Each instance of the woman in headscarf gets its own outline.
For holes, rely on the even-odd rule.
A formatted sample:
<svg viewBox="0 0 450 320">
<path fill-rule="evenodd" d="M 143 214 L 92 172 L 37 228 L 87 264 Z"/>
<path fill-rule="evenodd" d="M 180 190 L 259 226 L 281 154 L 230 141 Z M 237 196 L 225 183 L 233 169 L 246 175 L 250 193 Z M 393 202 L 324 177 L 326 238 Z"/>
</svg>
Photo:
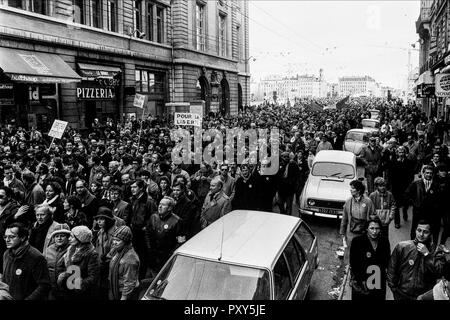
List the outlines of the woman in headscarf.
<svg viewBox="0 0 450 320">
<path fill-rule="evenodd" d="M 98 254 L 92 244 L 92 232 L 87 226 L 77 226 L 72 229 L 70 239 L 70 245 L 60 266 L 64 270 L 58 277 L 57 283 L 59 288 L 63 291 L 64 300 L 93 300 L 98 299 L 98 291 L 100 276 L 100 260 Z"/>
<path fill-rule="evenodd" d="M 132 246 L 132 234 L 131 229 L 127 226 L 121 226 L 115 230 L 113 237 L 111 254 L 112 256 L 109 268 L 109 300 L 131 300 L 135 298 L 133 293 L 134 293 L 139 284 L 138 278 L 139 276 L 139 267 L 140 263 L 139 258 Z"/>
</svg>

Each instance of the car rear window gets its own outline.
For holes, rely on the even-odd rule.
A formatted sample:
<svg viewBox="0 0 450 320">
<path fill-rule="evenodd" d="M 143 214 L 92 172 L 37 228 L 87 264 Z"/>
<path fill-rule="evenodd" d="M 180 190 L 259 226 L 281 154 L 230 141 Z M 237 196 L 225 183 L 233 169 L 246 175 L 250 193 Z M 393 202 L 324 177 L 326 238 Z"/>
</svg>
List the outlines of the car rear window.
<svg viewBox="0 0 450 320">
<path fill-rule="evenodd" d="M 362 126 L 365 127 L 373 128 L 377 128 L 379 127 L 379 123 L 377 121 L 367 120 L 369 119 L 365 119 L 361 121 Z"/>
<path fill-rule="evenodd" d="M 210 261 L 192 257 L 176 255 L 161 273 L 159 277 L 151 285 L 146 294 L 149 299 L 188 300 L 270 300 L 270 277 L 268 271 L 263 269 L 232 265 L 217 261 Z"/>
<path fill-rule="evenodd" d="M 313 166 L 311 173 L 314 176 L 333 177 L 350 179 L 354 178 L 354 169 L 352 165 L 347 164 L 343 163 L 323 162 L 316 162 Z"/>
<path fill-rule="evenodd" d="M 358 132 L 348 132 L 346 137 L 346 141 L 347 140 L 364 141 L 364 133 Z"/>
</svg>

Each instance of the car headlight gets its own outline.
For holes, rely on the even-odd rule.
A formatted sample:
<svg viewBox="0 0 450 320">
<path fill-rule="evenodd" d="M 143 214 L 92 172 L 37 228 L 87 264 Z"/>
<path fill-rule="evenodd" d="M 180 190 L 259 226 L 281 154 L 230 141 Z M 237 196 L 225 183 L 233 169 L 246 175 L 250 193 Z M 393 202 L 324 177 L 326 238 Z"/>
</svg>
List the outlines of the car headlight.
<svg viewBox="0 0 450 320">
<path fill-rule="evenodd" d="M 315 205 L 315 201 L 312 199 L 308 199 L 307 204 L 310 206 L 314 206 Z"/>
</svg>

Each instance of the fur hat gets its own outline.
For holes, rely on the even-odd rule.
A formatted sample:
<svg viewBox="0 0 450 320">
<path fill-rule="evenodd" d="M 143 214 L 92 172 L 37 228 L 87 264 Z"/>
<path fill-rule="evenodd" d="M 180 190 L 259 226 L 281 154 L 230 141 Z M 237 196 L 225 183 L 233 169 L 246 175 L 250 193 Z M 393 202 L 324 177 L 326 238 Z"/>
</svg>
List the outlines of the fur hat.
<svg viewBox="0 0 450 320">
<path fill-rule="evenodd" d="M 116 229 L 113 235 L 113 237 L 115 237 L 122 240 L 127 243 L 131 242 L 133 236 L 132 233 L 131 229 L 127 226 L 121 226 Z"/>
<path fill-rule="evenodd" d="M 71 230 L 72 234 L 79 242 L 84 243 L 90 243 L 92 240 L 92 233 L 90 229 L 88 227 L 81 225 L 82 226 L 77 226 L 75 227 Z"/>
<path fill-rule="evenodd" d="M 54 231 L 52 233 L 50 238 L 53 238 L 55 235 L 63 233 L 64 234 L 66 234 L 70 236 L 71 232 L 69 227 L 68 224 L 64 223 L 65 224 L 60 224 L 56 225 Z"/>
</svg>

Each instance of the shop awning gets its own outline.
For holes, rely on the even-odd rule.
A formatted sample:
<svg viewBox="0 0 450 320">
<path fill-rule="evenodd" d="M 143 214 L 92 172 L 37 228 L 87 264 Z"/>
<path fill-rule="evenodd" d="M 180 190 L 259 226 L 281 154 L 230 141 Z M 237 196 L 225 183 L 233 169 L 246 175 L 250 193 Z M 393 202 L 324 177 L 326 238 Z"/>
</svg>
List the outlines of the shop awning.
<svg viewBox="0 0 450 320">
<path fill-rule="evenodd" d="M 31 83 L 61 83 L 80 82 L 81 78 L 61 57 L 55 54 L 22 50 L 0 47 L 0 68 L 12 81 Z"/>
<path fill-rule="evenodd" d="M 102 65 L 90 64 L 82 63 L 78 63 L 79 72 L 82 77 L 91 80 L 98 78 L 107 78 L 111 79 L 115 77 L 117 74 L 121 72 L 121 69 L 117 67 L 106 66 Z"/>
</svg>

